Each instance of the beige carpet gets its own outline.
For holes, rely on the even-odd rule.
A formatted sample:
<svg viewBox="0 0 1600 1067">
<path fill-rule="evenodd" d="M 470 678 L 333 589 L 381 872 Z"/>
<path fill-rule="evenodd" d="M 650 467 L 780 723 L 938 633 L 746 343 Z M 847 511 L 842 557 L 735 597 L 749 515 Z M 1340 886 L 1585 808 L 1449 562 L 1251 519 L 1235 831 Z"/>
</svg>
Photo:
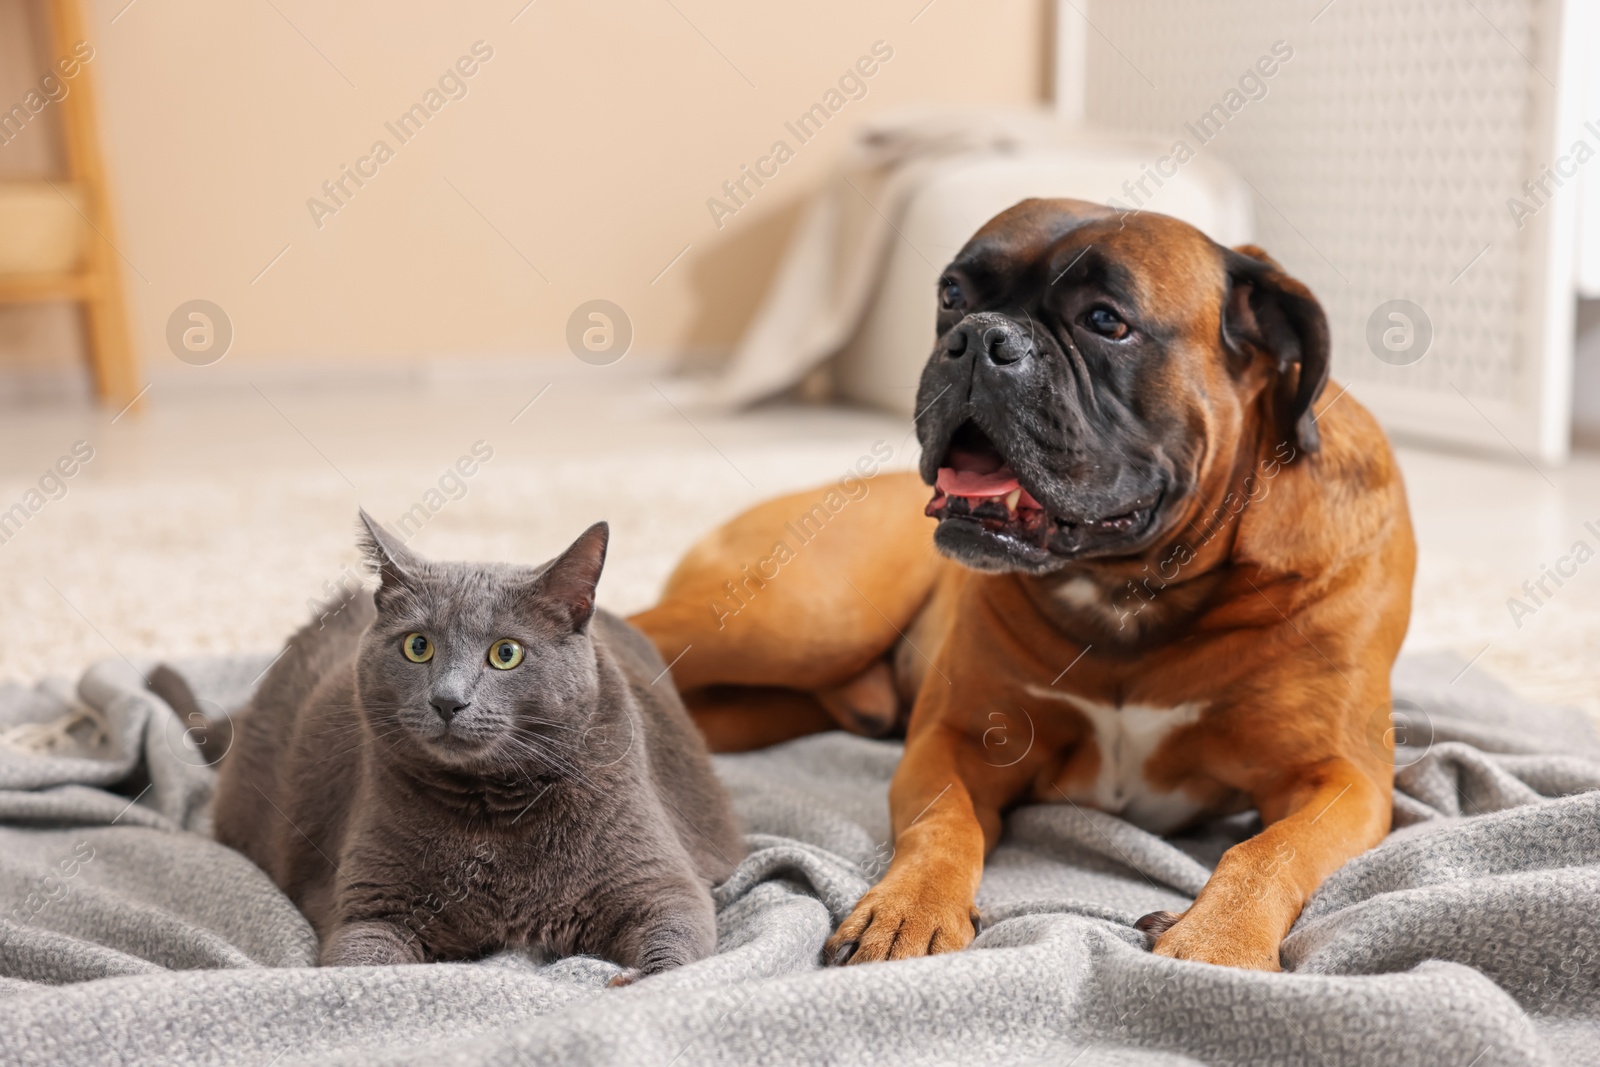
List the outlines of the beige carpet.
<svg viewBox="0 0 1600 1067">
<path fill-rule="evenodd" d="M 412 545 L 438 557 L 539 561 L 559 550 L 590 522 L 605 517 L 614 528 L 601 602 L 623 613 L 648 605 L 673 562 L 703 531 L 761 497 L 837 478 L 880 439 L 895 449 L 894 467 L 914 464 L 916 446 L 903 419 L 867 412 L 804 407 L 717 418 L 676 407 L 648 378 L 648 367 L 559 368 L 551 375 L 523 363 L 486 381 L 416 381 L 375 388 L 311 388 L 265 383 L 205 394 L 153 389 L 145 411 L 111 423 L 108 413 L 78 409 L 11 412 L 0 426 L 0 511 L 17 502 L 78 439 L 91 443 L 95 457 L 0 550 L 0 595 L 6 608 L 0 679 L 27 680 L 51 673 L 70 675 L 103 655 L 138 657 L 274 648 L 341 579 L 358 570 L 352 527 L 358 501 L 390 524 L 427 497 L 451 464 L 482 440 L 494 455 L 429 519 Z M 1438 455 L 1402 450 L 1422 552 L 1410 649 L 1450 649 L 1532 697 L 1584 707 L 1600 717 L 1600 558 L 1585 565 L 1517 628 L 1506 601 L 1583 538 L 1600 549 L 1584 520 L 1600 525 L 1600 465 L 1590 459 L 1545 478 L 1523 464 Z"/>
</svg>

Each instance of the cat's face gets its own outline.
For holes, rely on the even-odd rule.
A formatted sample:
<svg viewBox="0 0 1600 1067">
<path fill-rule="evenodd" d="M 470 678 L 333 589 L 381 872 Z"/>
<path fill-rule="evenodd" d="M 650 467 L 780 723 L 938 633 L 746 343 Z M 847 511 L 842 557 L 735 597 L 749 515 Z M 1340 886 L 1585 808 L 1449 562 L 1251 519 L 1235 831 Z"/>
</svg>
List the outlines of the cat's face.
<svg viewBox="0 0 1600 1067">
<path fill-rule="evenodd" d="M 377 616 L 362 640 L 357 676 L 361 705 L 374 735 L 373 748 L 380 756 L 418 757 L 459 769 L 501 773 L 516 769 L 543 774 L 569 769 L 580 755 L 600 684 L 589 623 L 609 532 L 603 522 L 587 530 L 564 554 L 544 568 L 429 561 L 410 551 L 363 513 L 372 540 L 365 546 L 382 580 L 376 595 Z"/>
</svg>

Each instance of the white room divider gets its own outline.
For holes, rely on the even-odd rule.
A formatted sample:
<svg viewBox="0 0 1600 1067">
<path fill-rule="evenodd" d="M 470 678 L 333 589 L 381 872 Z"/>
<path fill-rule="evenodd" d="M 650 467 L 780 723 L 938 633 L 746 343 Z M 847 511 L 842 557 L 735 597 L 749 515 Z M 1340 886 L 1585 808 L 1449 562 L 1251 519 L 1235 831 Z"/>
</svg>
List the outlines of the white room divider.
<svg viewBox="0 0 1600 1067">
<path fill-rule="evenodd" d="M 1600 171 L 1600 112 L 1584 114 L 1582 66 L 1596 6 L 1593 0 L 1061 0 L 1057 12 L 1057 95 L 1062 117 L 1161 137 L 1174 148 L 1131 176 L 1126 205 L 1134 209 L 1162 175 L 1205 153 L 1224 160 L 1252 186 L 1258 242 L 1313 288 L 1329 312 L 1335 340 L 1334 375 L 1398 436 L 1500 450 L 1560 463 L 1569 449 L 1577 187 Z"/>
</svg>

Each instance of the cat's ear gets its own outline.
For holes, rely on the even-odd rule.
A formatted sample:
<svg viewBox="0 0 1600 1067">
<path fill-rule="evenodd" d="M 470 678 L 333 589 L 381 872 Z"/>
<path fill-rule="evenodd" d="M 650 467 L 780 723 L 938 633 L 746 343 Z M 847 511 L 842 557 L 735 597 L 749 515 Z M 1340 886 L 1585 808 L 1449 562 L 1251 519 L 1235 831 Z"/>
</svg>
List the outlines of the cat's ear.
<svg viewBox="0 0 1600 1067">
<path fill-rule="evenodd" d="M 362 509 L 358 512 L 364 531 L 359 542 L 369 565 L 379 577 L 383 588 L 393 588 L 404 584 L 418 571 L 423 558 L 407 548 L 400 540 Z"/>
<path fill-rule="evenodd" d="M 597 586 L 604 564 L 609 536 L 609 525 L 602 521 L 591 526 L 560 556 L 549 565 L 536 581 L 534 591 L 540 598 L 553 601 L 567 613 L 574 630 L 584 630 L 593 614 Z"/>
</svg>

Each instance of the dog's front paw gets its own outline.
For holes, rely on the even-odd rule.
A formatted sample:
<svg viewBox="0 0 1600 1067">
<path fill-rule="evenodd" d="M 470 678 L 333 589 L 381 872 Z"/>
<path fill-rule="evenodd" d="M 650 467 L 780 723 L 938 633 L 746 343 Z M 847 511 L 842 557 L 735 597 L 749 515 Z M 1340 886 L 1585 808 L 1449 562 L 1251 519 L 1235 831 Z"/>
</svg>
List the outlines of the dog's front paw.
<svg viewBox="0 0 1600 1067">
<path fill-rule="evenodd" d="M 1135 927 L 1155 938 L 1152 950 L 1155 955 L 1252 970 L 1281 971 L 1278 940 L 1270 936 L 1263 937 L 1259 928 L 1252 925 L 1246 917 L 1236 913 L 1228 915 L 1210 914 L 1197 905 L 1181 915 L 1165 912 L 1152 913 L 1137 920 Z"/>
<path fill-rule="evenodd" d="M 981 929 L 981 917 L 965 892 L 952 891 L 937 881 L 892 874 L 868 892 L 824 947 L 824 959 L 832 965 L 905 959 L 965 949 Z"/>
</svg>

